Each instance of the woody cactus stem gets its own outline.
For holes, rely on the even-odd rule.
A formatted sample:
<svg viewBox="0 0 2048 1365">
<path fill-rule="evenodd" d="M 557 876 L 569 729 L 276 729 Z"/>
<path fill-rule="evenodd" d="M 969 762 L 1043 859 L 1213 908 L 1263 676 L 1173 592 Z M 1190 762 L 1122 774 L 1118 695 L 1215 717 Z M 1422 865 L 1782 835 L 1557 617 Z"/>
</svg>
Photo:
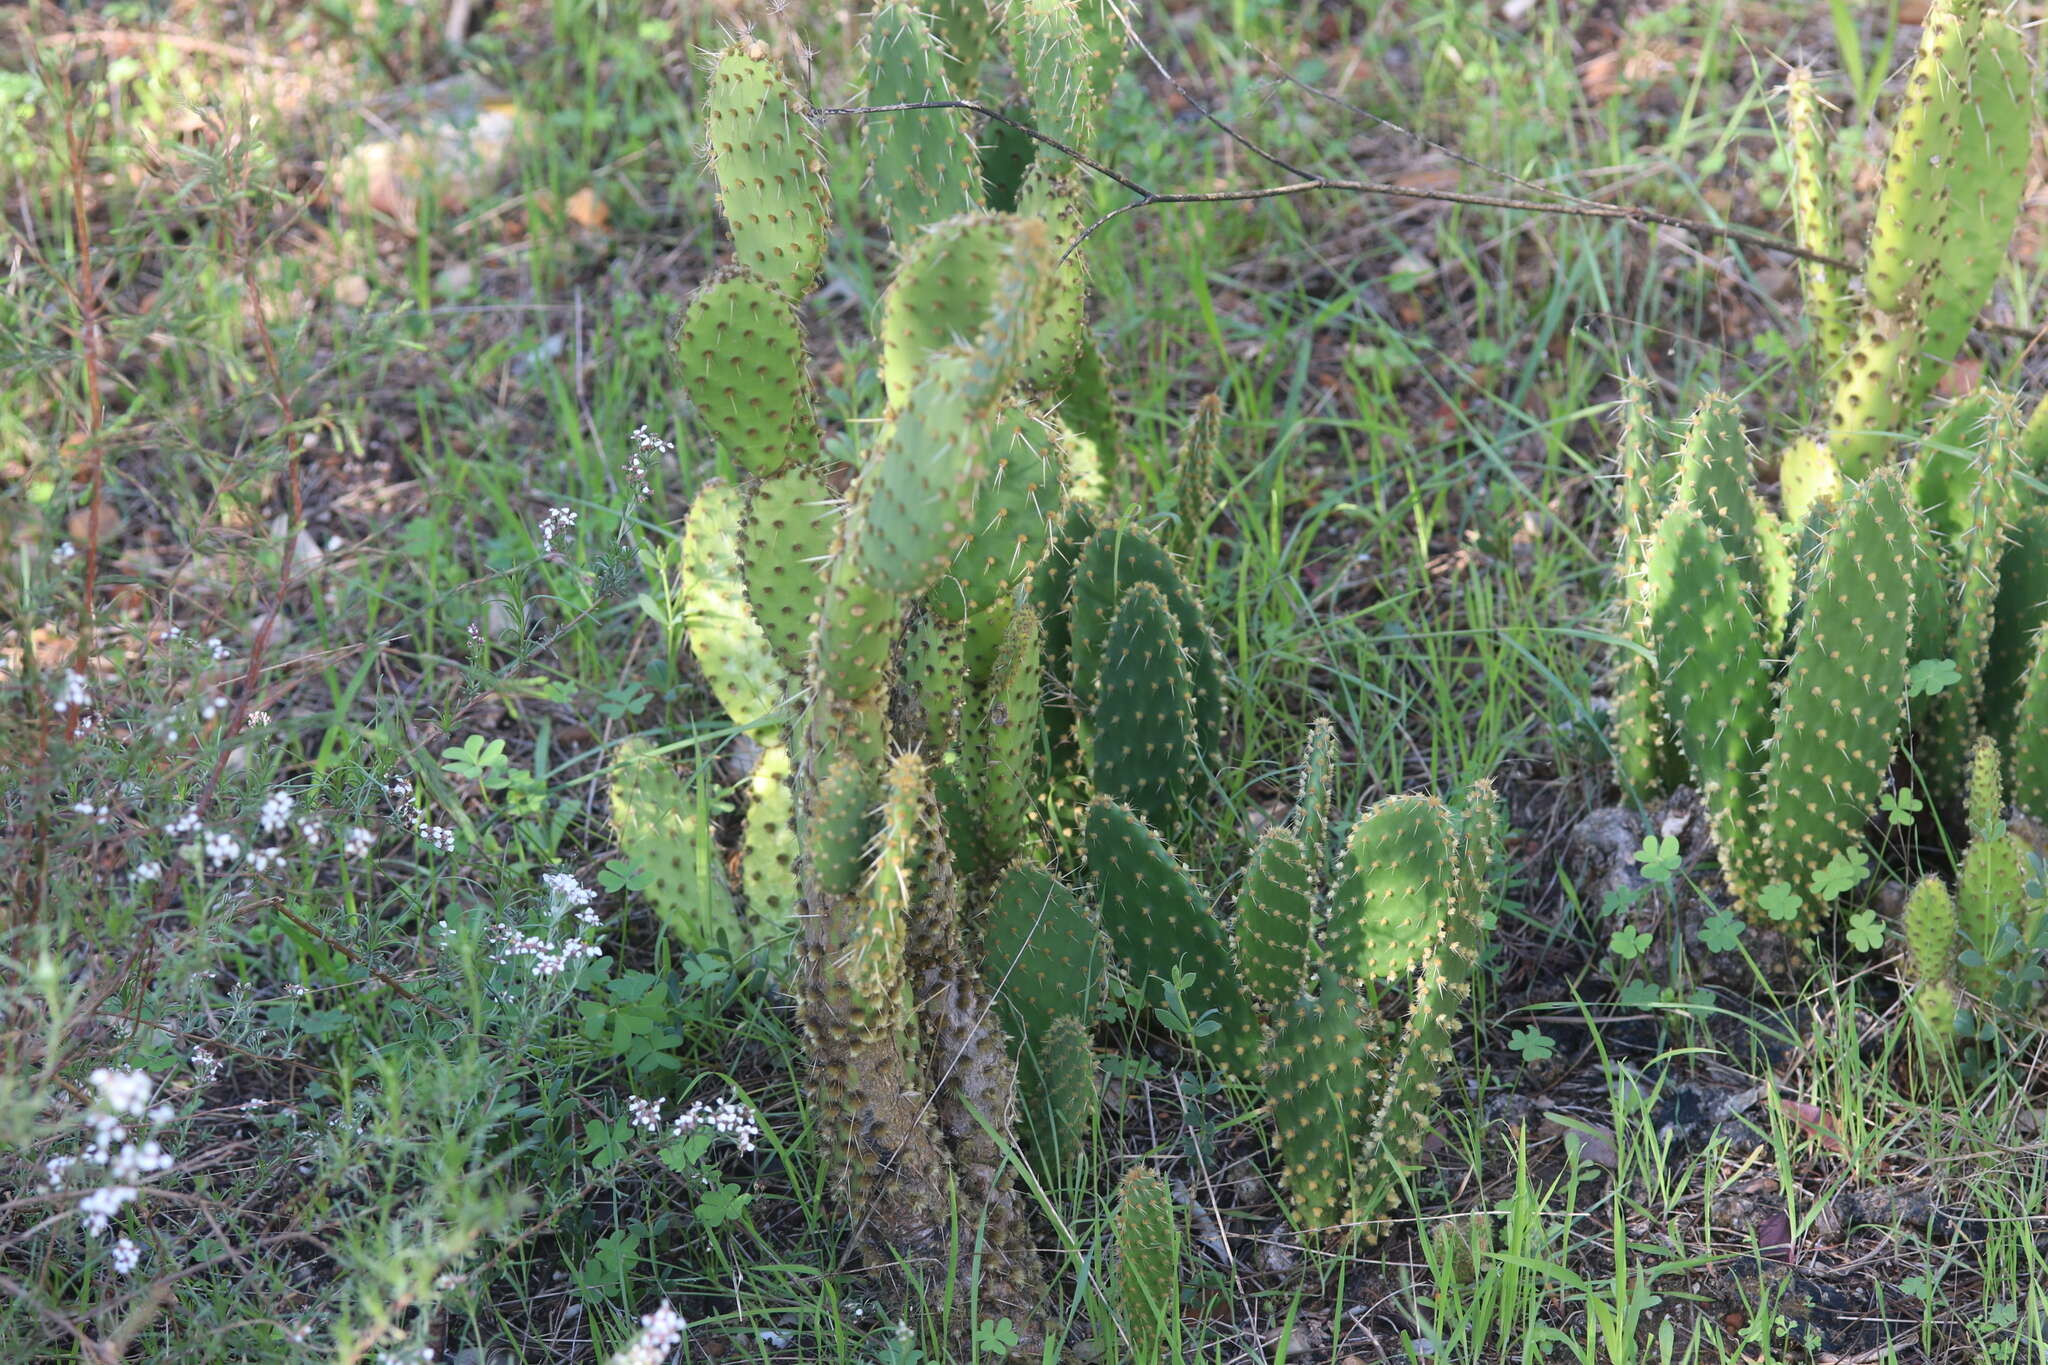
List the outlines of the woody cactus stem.
<svg viewBox="0 0 2048 1365">
<path fill-rule="evenodd" d="M 1076 1104 L 1094 1085 L 1087 1039 L 1093 988 L 1075 991 L 1071 973 L 1101 961 L 1093 916 L 1036 863 L 1046 825 L 1040 683 L 1046 632 L 1018 592 L 1040 563 L 1066 496 L 1072 438 L 1036 402 L 1071 383 L 1080 323 L 1078 276 L 1053 268 L 1071 217 L 1056 195 L 1043 197 L 1043 217 L 982 213 L 968 153 L 943 117 L 914 113 L 869 135 L 868 153 L 901 258 L 878 324 L 888 402 L 842 495 L 824 454 L 795 303 L 819 273 L 825 193 L 808 110 L 758 43 L 740 42 L 715 59 L 706 100 L 708 149 L 737 262 L 693 296 L 676 331 L 678 372 L 700 420 L 744 480 L 705 488 L 689 518 L 682 583 L 693 653 L 726 711 L 767 746 L 753 785 L 741 883 L 751 910 L 797 902 L 793 971 L 825 1159 L 875 1262 L 905 1270 L 927 1296 L 972 1281 L 984 1312 L 1016 1322 L 1021 1358 L 1041 1355 L 1043 1276 L 1005 1156 L 1019 1085 L 1002 1024 L 1017 1026 L 1047 1146 L 1074 1146 Z M 909 6 L 885 4 L 867 35 L 873 97 L 911 103 L 972 81 Z M 1014 944 L 1013 977 L 986 976 L 962 926 L 970 919 L 996 926 L 1036 905 Z M 1157 611 L 1127 629 L 1126 651 L 1163 648 Z M 1044 989 L 996 1008 L 989 981 L 1039 982 Z M 932 17 L 963 41 L 981 30 L 943 6 Z"/>
</svg>

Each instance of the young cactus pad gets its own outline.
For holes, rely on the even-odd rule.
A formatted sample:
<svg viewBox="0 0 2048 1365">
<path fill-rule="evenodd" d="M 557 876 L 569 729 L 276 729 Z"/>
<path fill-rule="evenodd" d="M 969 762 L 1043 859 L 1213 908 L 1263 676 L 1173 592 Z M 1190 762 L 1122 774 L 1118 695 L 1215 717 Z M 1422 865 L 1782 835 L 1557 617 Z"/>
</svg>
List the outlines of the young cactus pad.
<svg viewBox="0 0 2048 1365">
<path fill-rule="evenodd" d="M 822 154 L 809 121 L 807 108 L 759 40 L 730 46 L 718 57 L 708 79 L 704 105 L 705 140 L 717 181 L 719 207 L 731 234 L 735 259 L 792 300 L 811 290 L 822 267 L 830 206 Z"/>
</svg>

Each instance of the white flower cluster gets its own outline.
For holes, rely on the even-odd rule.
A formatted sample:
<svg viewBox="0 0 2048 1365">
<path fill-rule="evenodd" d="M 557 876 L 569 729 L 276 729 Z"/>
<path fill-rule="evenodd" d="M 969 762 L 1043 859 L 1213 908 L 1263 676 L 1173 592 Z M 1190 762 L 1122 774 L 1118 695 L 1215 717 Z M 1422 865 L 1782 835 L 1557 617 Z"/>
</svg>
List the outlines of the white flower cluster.
<svg viewBox="0 0 2048 1365">
<path fill-rule="evenodd" d="M 244 717 L 244 728 L 257 728 L 269 726 L 272 722 L 272 718 L 266 710 L 260 709 L 251 709 Z"/>
<path fill-rule="evenodd" d="M 88 676 L 74 670 L 66 669 L 61 687 L 52 702 L 52 710 L 61 715 L 90 712 L 92 702 Z"/>
<path fill-rule="evenodd" d="M 219 662 L 225 661 L 232 657 L 232 650 L 223 643 L 221 637 L 213 636 L 206 639 L 205 646 L 212 660 Z"/>
<path fill-rule="evenodd" d="M 60 541 L 52 550 L 50 557 L 52 563 L 58 565 L 66 564 L 78 554 L 76 546 L 71 541 Z"/>
<path fill-rule="evenodd" d="M 632 492 L 635 505 L 651 496 L 651 488 L 646 463 L 648 456 L 659 458 L 673 454 L 675 450 L 673 443 L 655 434 L 643 424 L 632 433 L 633 447 L 628 456 L 626 473 Z"/>
<path fill-rule="evenodd" d="M 72 805 L 72 813 L 93 818 L 97 825 L 105 826 L 111 823 L 110 808 L 104 804 L 96 804 L 88 800 L 82 800 Z"/>
<path fill-rule="evenodd" d="M 633 1341 L 610 1358 L 610 1365 L 665 1365 L 687 1329 L 687 1323 L 665 1299 L 655 1311 L 641 1317 L 641 1330 Z"/>
<path fill-rule="evenodd" d="M 572 509 L 565 507 L 553 507 L 545 514 L 538 525 L 544 555 L 553 553 L 556 536 L 564 536 L 577 523 L 577 513 Z"/>
<path fill-rule="evenodd" d="M 258 827 L 262 832 L 274 834 L 284 832 L 288 827 L 295 804 L 295 797 L 288 791 L 280 789 L 272 792 L 265 798 L 258 815 Z"/>
<path fill-rule="evenodd" d="M 200 708 L 200 719 L 202 723 L 210 722 L 229 709 L 230 703 L 222 696 L 214 695 L 206 698 Z"/>
<path fill-rule="evenodd" d="M 176 1162 L 154 1137 L 133 1141 L 126 1120 L 145 1118 L 152 1124 L 165 1123 L 174 1115 L 169 1106 L 150 1106 L 157 1084 L 146 1071 L 99 1068 L 89 1075 L 97 1097 L 82 1119 L 90 1134 L 81 1154 L 52 1157 L 45 1166 L 49 1189 L 62 1191 L 70 1181 L 72 1171 L 81 1164 L 105 1168 L 110 1183 L 87 1191 L 76 1207 L 88 1235 L 102 1237 L 121 1210 L 138 1197 L 137 1180 L 171 1169 Z M 113 1249 L 114 1268 L 124 1276 L 139 1262 L 140 1249 L 124 1236 Z"/>
<path fill-rule="evenodd" d="M 375 835 L 371 830 L 360 827 L 350 827 L 343 836 L 343 850 L 348 857 L 359 860 L 366 858 L 375 845 Z"/>
<path fill-rule="evenodd" d="M 393 779 L 387 784 L 386 791 L 394 805 L 398 821 L 413 831 L 418 838 L 444 853 L 454 851 L 455 832 L 450 828 L 432 824 L 410 802 L 413 786 L 409 779 L 401 776 Z"/>
<path fill-rule="evenodd" d="M 602 950 L 597 944 L 581 939 L 568 939 L 557 942 L 524 932 L 513 926 L 500 922 L 491 926 L 487 933 L 492 942 L 491 959 L 503 965 L 524 957 L 531 959 L 531 974 L 540 978 L 554 977 L 582 959 L 600 957 Z"/>
<path fill-rule="evenodd" d="M 551 872 L 542 875 L 542 885 L 549 894 L 551 910 L 557 913 L 567 910 L 574 911 L 577 919 L 587 927 L 599 927 L 603 921 L 594 908 L 597 892 L 581 884 L 573 875 L 563 872 Z"/>
<path fill-rule="evenodd" d="M 693 1102 L 665 1124 L 672 1137 L 680 1138 L 699 1131 L 709 1131 L 718 1139 L 727 1140 L 738 1152 L 747 1153 L 754 1151 L 761 1132 L 750 1108 L 735 1095 L 713 1100 Z M 630 1096 L 628 1100 L 628 1112 L 633 1126 L 656 1133 L 664 1126 L 661 1114 L 663 1100 Z"/>
</svg>

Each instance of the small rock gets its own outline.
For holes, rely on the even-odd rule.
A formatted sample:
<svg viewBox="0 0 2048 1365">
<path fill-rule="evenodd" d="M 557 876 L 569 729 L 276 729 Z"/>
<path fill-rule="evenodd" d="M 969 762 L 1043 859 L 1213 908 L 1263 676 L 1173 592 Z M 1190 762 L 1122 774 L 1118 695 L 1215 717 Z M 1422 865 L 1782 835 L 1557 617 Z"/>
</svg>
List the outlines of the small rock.
<svg viewBox="0 0 2048 1365">
<path fill-rule="evenodd" d="M 337 304 L 350 309 L 359 309 L 367 304 L 370 293 L 368 281 L 363 275 L 351 273 L 337 278 L 332 285 L 332 293 Z"/>
<path fill-rule="evenodd" d="M 592 188 L 586 186 L 570 195 L 563 206 L 566 216 L 579 227 L 591 231 L 603 231 L 609 224 L 609 208 Z"/>
</svg>

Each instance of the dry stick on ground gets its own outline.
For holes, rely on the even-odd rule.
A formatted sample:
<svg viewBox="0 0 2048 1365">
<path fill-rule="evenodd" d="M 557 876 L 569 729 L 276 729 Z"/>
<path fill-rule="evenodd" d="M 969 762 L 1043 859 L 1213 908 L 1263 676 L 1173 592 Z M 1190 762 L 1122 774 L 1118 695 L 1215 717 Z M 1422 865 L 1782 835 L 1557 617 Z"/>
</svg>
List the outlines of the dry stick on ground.
<svg viewBox="0 0 2048 1365">
<path fill-rule="evenodd" d="M 1097 217 L 1070 243 L 1060 260 L 1064 262 L 1101 228 L 1125 214 L 1155 206 L 1256 201 L 1331 191 L 1382 197 L 1433 201 L 1520 212 L 1616 221 L 1647 229 L 1667 227 L 1705 238 L 1719 238 L 1854 273 L 1861 268 L 1853 260 L 1808 250 L 1765 232 L 1735 224 L 1715 224 L 1636 205 L 1609 204 L 1574 196 L 1548 201 L 1407 186 L 1376 180 L 1326 176 L 1301 171 L 1262 149 L 1201 106 L 1203 116 L 1259 156 L 1299 177 L 1279 185 L 1204 192 L 1158 191 L 1009 116 L 970 100 L 935 100 L 876 105 L 813 108 L 813 117 L 859 117 L 925 110 L 961 110 L 1010 127 L 1109 180 L 1137 197 Z M 2033 342 L 2040 338 L 2040 330 L 1980 320 L 1976 330 Z"/>
</svg>

